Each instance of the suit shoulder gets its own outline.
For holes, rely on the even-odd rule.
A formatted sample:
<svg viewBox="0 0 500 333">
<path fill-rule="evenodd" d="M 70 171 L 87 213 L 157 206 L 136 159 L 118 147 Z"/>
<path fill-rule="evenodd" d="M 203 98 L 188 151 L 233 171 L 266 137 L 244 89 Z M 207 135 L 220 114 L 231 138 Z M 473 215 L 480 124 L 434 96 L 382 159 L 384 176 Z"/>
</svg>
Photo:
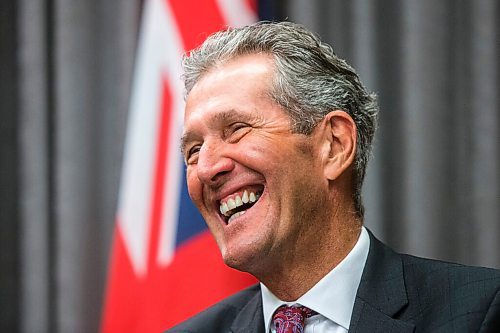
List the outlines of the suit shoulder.
<svg viewBox="0 0 500 333">
<path fill-rule="evenodd" d="M 455 263 L 417 257 L 404 254 L 401 256 L 403 260 L 405 275 L 412 275 L 416 277 L 418 281 L 425 283 L 435 283 L 444 282 L 443 279 L 447 282 L 465 285 L 477 283 L 496 289 L 500 288 L 500 270 L 491 268 L 471 266 Z"/>
<path fill-rule="evenodd" d="M 260 297 L 260 285 L 256 284 L 233 295 L 217 303 L 196 315 L 174 327 L 166 331 L 165 333 L 191 333 L 202 332 L 206 333 L 213 332 L 223 332 L 228 330 L 237 314 L 253 299 L 256 297 Z"/>
<path fill-rule="evenodd" d="M 402 255 L 405 279 L 407 286 L 408 297 L 413 304 L 419 304 L 418 316 L 429 317 L 434 317 L 441 313 L 445 319 L 444 314 L 449 314 L 454 318 L 463 318 L 463 327 L 479 327 L 487 314 L 500 299 L 500 270 L 481 267 L 477 267 L 422 258 L 406 255 Z"/>
</svg>

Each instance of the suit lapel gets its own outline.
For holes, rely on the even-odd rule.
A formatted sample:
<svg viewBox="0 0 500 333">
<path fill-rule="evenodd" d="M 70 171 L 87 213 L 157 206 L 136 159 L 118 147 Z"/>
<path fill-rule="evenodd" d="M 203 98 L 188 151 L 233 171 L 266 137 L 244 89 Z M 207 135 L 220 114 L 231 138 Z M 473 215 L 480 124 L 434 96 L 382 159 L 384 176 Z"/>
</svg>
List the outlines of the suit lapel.
<svg viewBox="0 0 500 333">
<path fill-rule="evenodd" d="M 391 317 L 379 310 L 375 308 L 370 304 L 361 299 L 357 299 L 351 320 L 351 326 L 348 332 L 361 332 L 372 333 L 376 332 L 385 333 L 407 333 L 414 332 L 414 325 Z"/>
<path fill-rule="evenodd" d="M 369 232 L 370 238 L 370 250 L 357 293 L 350 325 L 350 332 L 413 332 L 415 325 L 396 319 L 397 315 L 408 303 L 403 272 L 403 265 L 400 257 L 394 252 L 379 241 Z"/>
<path fill-rule="evenodd" d="M 414 331 L 414 325 L 397 319 L 397 314 L 406 307 L 408 302 L 401 258 L 394 252 L 379 241 L 369 231 L 370 239 L 370 250 L 357 293 L 350 325 L 349 332 L 400 332 L 405 333 Z M 235 319 L 230 329 L 231 333 L 265 333 L 261 293 L 259 289 L 249 302 L 244 306 Z"/>
<path fill-rule="evenodd" d="M 247 304 L 243 307 L 234 320 L 230 329 L 230 332 L 235 333 L 264 333 L 265 331 L 262 304 L 262 298 L 261 293 L 259 287 L 258 291 Z"/>
</svg>

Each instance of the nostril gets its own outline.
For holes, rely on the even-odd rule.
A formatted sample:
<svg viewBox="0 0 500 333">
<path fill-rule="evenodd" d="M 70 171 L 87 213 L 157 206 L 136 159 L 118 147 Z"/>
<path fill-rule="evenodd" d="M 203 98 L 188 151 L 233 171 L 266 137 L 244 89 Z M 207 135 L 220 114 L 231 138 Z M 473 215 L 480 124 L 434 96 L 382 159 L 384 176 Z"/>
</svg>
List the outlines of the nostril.
<svg viewBox="0 0 500 333">
<path fill-rule="evenodd" d="M 211 180 L 213 181 L 217 181 L 217 180 L 230 172 L 231 171 L 223 171 L 219 172 L 215 175 L 213 176 Z"/>
<path fill-rule="evenodd" d="M 234 168 L 234 161 L 228 158 L 222 158 L 215 164 L 212 170 L 212 175 L 211 179 L 212 181 L 216 181 L 221 178 L 230 173 Z"/>
<path fill-rule="evenodd" d="M 226 175 L 230 173 L 234 168 L 234 161 L 228 157 L 212 156 L 206 156 L 206 158 L 200 159 L 198 162 L 198 175 L 201 180 L 207 183 L 212 183 L 218 181 Z"/>
</svg>

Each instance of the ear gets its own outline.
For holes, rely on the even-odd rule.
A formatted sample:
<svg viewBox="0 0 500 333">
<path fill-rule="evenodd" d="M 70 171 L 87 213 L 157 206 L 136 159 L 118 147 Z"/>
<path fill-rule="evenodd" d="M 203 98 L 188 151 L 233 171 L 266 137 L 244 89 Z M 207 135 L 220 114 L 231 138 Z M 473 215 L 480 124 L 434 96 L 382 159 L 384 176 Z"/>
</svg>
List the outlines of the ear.
<svg viewBox="0 0 500 333">
<path fill-rule="evenodd" d="M 335 180 L 341 175 L 354 163 L 356 151 L 357 133 L 356 126 L 353 119 L 345 112 L 338 109 L 327 114 L 322 121 L 321 126 L 323 130 L 322 137 L 323 142 L 322 157 L 324 168 L 324 174 L 327 179 L 331 180 Z"/>
</svg>

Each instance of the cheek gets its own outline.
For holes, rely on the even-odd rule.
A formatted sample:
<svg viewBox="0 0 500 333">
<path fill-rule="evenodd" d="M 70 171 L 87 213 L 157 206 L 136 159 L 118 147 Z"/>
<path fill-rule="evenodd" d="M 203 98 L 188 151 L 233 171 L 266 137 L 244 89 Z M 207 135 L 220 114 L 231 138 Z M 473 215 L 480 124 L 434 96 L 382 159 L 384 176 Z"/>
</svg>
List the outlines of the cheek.
<svg viewBox="0 0 500 333">
<path fill-rule="evenodd" d="M 186 173 L 187 185 L 189 195 L 194 203 L 197 205 L 201 202 L 202 196 L 202 190 L 201 183 L 198 178 L 195 171 L 191 170 L 188 169 Z"/>
<path fill-rule="evenodd" d="M 268 144 L 267 142 L 263 141 L 257 141 L 250 144 L 246 144 L 239 147 L 235 150 L 239 153 L 238 159 L 242 164 L 258 171 L 263 171 L 267 169 L 273 169 L 282 162 L 279 162 L 283 155 L 280 147 L 281 143 Z"/>
</svg>

